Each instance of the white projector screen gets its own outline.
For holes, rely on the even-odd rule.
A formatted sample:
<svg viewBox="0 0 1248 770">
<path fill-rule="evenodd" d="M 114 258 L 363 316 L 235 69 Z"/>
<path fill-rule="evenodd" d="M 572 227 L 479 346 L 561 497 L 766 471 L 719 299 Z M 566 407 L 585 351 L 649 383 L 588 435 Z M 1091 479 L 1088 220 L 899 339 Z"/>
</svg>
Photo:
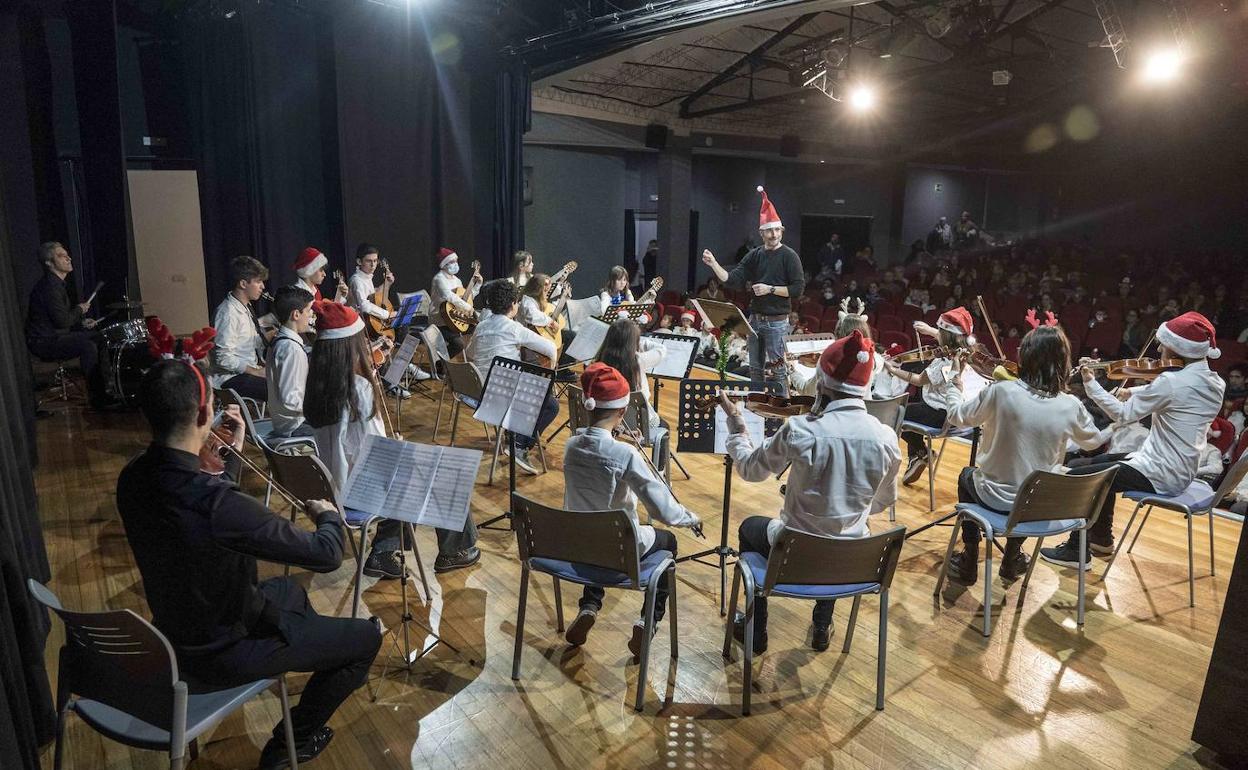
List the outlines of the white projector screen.
<svg viewBox="0 0 1248 770">
<path fill-rule="evenodd" d="M 200 206 L 196 172 L 192 170 L 128 170 L 131 219 L 141 297 L 145 303 L 144 315 L 158 315 L 175 335 L 188 334 L 211 323 L 208 314 Z"/>
</svg>

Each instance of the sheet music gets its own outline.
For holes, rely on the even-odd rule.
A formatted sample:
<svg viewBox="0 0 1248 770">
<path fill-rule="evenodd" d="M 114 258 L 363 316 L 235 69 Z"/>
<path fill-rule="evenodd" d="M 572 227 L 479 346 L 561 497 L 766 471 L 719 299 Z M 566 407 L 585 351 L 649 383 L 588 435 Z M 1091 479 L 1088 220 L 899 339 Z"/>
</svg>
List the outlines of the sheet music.
<svg viewBox="0 0 1248 770">
<path fill-rule="evenodd" d="M 408 333 L 403 342 L 392 356 L 387 368 L 381 379 L 391 386 L 397 386 L 411 361 L 421 339 L 419 335 Z"/>
<path fill-rule="evenodd" d="M 370 434 L 366 438 L 342 491 L 344 506 L 383 516 L 387 508 L 387 499 L 401 460 L 403 442 L 389 439 L 373 441 L 382 437 Z"/>
<path fill-rule="evenodd" d="M 487 374 L 487 389 L 483 394 L 481 403 L 474 415 L 474 419 L 489 425 L 497 426 L 502 424 L 508 412 L 520 372 L 515 369 L 494 365 Z"/>
<path fill-rule="evenodd" d="M 596 358 L 604 341 L 610 325 L 593 317 L 585 319 L 577 330 L 575 339 L 567 347 L 566 354 L 575 361 L 588 361 Z"/>
<path fill-rule="evenodd" d="M 675 379 L 682 379 L 687 375 L 692 359 L 697 353 L 701 340 L 696 337 L 683 337 L 679 338 L 664 336 L 646 335 L 647 338 L 662 345 L 667 351 L 665 356 L 654 366 L 646 369 L 647 373 L 659 377 Z"/>
<path fill-rule="evenodd" d="M 469 512 L 471 496 L 482 454 L 479 450 L 421 444 L 369 435 L 366 439 L 343 493 L 343 501 L 346 506 L 392 519 L 457 531 L 462 530 Z"/>
<path fill-rule="evenodd" d="M 763 417 L 748 410 L 742 409 L 741 413 L 746 425 L 746 432 L 750 438 L 753 447 L 757 448 L 763 445 L 765 438 L 764 426 L 765 422 Z M 727 421 L 727 416 L 722 407 L 717 406 L 715 410 L 715 428 L 714 453 L 723 454 L 727 452 L 726 445 L 729 432 Z"/>
<path fill-rule="evenodd" d="M 399 293 L 400 304 L 396 316 L 392 322 L 392 326 L 397 327 L 409 325 L 414 317 L 427 302 L 429 296 L 422 290 L 407 294 Z"/>
<path fill-rule="evenodd" d="M 796 340 L 786 341 L 785 346 L 788 353 L 798 354 L 815 353 L 822 353 L 828 345 L 832 344 L 833 339 L 805 339 L 803 340 Z"/>
</svg>

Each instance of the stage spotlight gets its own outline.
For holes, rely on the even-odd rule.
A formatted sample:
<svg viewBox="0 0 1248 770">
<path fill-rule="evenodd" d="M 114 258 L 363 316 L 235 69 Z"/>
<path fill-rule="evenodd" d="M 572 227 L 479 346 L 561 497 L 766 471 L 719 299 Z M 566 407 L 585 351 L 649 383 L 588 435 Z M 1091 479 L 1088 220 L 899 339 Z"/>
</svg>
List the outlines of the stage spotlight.
<svg viewBox="0 0 1248 770">
<path fill-rule="evenodd" d="M 851 108 L 856 111 L 861 112 L 869 111 L 875 106 L 877 97 L 874 89 L 865 85 L 856 85 L 850 91 L 848 97 L 848 101 Z"/>
<path fill-rule="evenodd" d="M 1145 60 L 1141 74 L 1141 78 L 1148 83 L 1159 84 L 1173 81 L 1178 77 L 1182 69 L 1183 57 L 1178 50 L 1170 48 L 1153 51 Z"/>
</svg>

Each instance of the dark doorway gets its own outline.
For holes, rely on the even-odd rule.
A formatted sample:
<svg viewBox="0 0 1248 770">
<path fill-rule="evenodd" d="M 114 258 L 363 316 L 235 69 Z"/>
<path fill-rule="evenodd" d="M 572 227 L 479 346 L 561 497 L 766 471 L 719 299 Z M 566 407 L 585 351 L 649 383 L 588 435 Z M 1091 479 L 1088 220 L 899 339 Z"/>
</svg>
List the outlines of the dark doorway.
<svg viewBox="0 0 1248 770">
<path fill-rule="evenodd" d="M 846 259 L 850 258 L 861 248 L 871 244 L 872 216 L 847 216 L 804 214 L 801 217 L 801 251 L 800 255 L 804 268 L 813 273 L 817 273 L 819 269 L 818 258 L 819 251 L 833 233 L 839 234 Z"/>
</svg>

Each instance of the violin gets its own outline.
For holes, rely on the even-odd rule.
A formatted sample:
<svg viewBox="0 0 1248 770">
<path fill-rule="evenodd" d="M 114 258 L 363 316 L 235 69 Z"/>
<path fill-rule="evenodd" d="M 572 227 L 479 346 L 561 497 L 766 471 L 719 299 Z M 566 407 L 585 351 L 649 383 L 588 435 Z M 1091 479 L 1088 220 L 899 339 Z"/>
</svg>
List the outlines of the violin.
<svg viewBox="0 0 1248 770">
<path fill-rule="evenodd" d="M 274 479 L 272 475 L 261 468 L 232 444 L 233 436 L 224 432 L 224 425 L 211 429 L 199 452 L 200 472 L 219 476 L 224 473 L 227 460 L 232 457 L 236 457 L 250 470 L 255 472 L 268 482 L 272 484 L 272 488 L 294 506 L 302 507 L 304 503 Z"/>
<path fill-rule="evenodd" d="M 961 351 L 958 355 L 966 361 L 976 373 L 985 379 L 1001 381 L 1011 379 L 1017 379 L 1019 370 L 1018 364 L 1011 360 L 991 355 L 983 345 L 976 344 Z"/>
<path fill-rule="evenodd" d="M 1150 358 L 1132 358 L 1116 360 L 1088 362 L 1075 367 L 1069 376 L 1074 377 L 1085 367 L 1094 371 L 1103 370 L 1107 379 L 1114 381 L 1123 381 L 1133 379 L 1151 381 L 1164 372 L 1175 371 L 1184 368 L 1184 360 L 1177 358 L 1154 359 Z"/>
<path fill-rule="evenodd" d="M 892 362 L 898 364 L 921 362 L 929 362 L 937 358 L 952 358 L 959 352 L 958 348 L 942 346 L 925 346 L 888 357 Z"/>
<path fill-rule="evenodd" d="M 736 391 L 724 390 L 719 392 L 733 399 L 739 399 L 746 409 L 765 418 L 784 419 L 809 413 L 814 407 L 816 400 L 813 396 L 794 395 L 786 398 L 771 393 L 752 391 Z M 719 403 L 719 394 L 692 401 L 691 407 L 700 412 L 712 412 Z"/>
</svg>

